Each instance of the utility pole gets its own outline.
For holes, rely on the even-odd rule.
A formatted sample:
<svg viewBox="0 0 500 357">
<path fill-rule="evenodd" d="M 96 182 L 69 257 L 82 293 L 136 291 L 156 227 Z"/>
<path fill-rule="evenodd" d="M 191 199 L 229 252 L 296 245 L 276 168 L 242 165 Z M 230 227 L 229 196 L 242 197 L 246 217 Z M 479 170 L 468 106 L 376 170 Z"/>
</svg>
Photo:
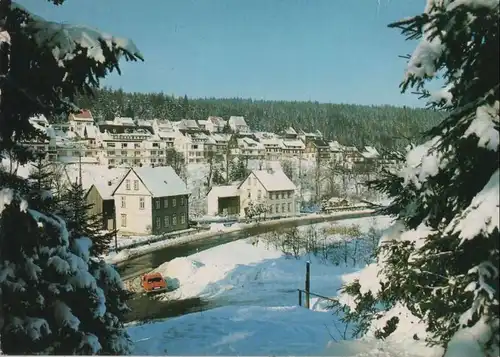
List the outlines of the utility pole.
<svg viewBox="0 0 500 357">
<path fill-rule="evenodd" d="M 79 185 L 82 186 L 82 154 L 80 149 L 79 152 Z"/>
</svg>

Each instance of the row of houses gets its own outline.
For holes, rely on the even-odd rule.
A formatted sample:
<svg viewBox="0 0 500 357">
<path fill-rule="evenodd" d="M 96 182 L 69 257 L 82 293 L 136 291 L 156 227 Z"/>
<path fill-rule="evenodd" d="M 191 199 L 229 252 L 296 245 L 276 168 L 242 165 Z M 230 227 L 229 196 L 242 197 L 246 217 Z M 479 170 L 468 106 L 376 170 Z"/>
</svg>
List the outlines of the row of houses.
<svg viewBox="0 0 500 357">
<path fill-rule="evenodd" d="M 31 123 L 38 129 L 46 133 L 48 138 L 44 143 L 30 143 L 47 152 L 48 158 L 53 161 L 72 162 L 79 161 L 110 166 L 160 166 L 173 163 L 172 153 L 177 153 L 185 163 L 202 163 L 216 156 L 225 157 L 229 155 L 246 159 L 277 160 L 293 157 L 306 160 L 329 159 L 353 163 L 369 160 L 381 159 L 379 153 L 373 147 L 366 147 L 361 150 L 355 147 L 344 146 L 335 141 L 326 141 L 320 131 L 310 132 L 289 128 L 280 133 L 260 132 L 252 131 L 242 116 L 231 116 L 227 121 L 218 117 L 210 117 L 206 120 L 191 120 L 185 119 L 178 121 L 158 120 L 135 120 L 131 118 L 118 117 L 111 121 L 96 122 L 90 111 L 84 110 L 78 114 L 71 114 L 65 123 L 49 123 L 45 117 L 32 118 Z"/>
<path fill-rule="evenodd" d="M 169 165 L 160 167 L 138 167 L 130 168 L 122 175 L 113 180 L 101 183 L 94 183 L 89 189 L 86 195 L 86 200 L 91 206 L 91 213 L 101 215 L 103 229 L 110 230 L 116 229 L 122 235 L 162 234 L 187 229 L 189 225 L 189 203 L 190 193 L 185 183 Z M 265 209 L 264 213 L 268 216 L 294 216 L 298 211 L 296 192 L 296 187 L 290 179 L 280 170 L 272 170 L 253 170 L 242 182 L 228 186 L 212 187 L 206 196 L 207 212 L 211 216 L 230 215 L 244 217 L 249 215 L 248 208 L 258 204 Z"/>
</svg>

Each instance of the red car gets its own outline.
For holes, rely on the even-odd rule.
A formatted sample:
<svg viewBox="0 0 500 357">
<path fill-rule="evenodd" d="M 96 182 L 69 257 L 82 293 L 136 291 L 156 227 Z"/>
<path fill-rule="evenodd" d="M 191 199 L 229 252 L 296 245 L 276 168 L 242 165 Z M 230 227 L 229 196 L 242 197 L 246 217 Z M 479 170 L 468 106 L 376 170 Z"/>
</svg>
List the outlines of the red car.
<svg viewBox="0 0 500 357">
<path fill-rule="evenodd" d="M 141 281 L 141 285 L 145 292 L 148 293 L 154 293 L 161 292 L 167 290 L 167 285 L 165 280 L 161 274 L 157 272 L 153 272 L 155 273 L 149 273 L 142 276 Z"/>
</svg>

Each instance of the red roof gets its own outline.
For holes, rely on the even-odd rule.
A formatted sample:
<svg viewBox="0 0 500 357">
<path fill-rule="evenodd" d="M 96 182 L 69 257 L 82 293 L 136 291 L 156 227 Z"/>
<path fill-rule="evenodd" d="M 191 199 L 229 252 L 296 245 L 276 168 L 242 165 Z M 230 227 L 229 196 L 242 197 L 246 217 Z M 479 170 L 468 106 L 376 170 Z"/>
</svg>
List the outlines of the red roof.
<svg viewBox="0 0 500 357">
<path fill-rule="evenodd" d="M 75 117 L 85 119 L 91 119 L 93 118 L 91 112 L 88 110 L 80 110 L 82 111 L 78 114 L 75 114 Z"/>
</svg>

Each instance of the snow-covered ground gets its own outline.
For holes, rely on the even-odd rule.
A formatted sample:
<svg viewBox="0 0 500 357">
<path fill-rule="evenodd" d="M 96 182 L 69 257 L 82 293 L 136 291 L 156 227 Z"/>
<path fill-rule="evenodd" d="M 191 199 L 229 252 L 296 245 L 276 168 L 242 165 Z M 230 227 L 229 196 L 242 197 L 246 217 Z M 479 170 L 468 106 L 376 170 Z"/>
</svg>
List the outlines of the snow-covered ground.
<svg viewBox="0 0 500 357">
<path fill-rule="evenodd" d="M 129 332 L 135 344 L 134 354 L 147 355 L 160 355 L 165 353 L 179 355 L 314 355 L 349 356 L 430 356 L 427 351 L 419 354 L 417 349 L 405 354 L 405 347 L 396 341 L 389 345 L 380 341 L 342 341 L 344 326 L 326 307 L 328 302 L 311 297 L 311 311 L 298 306 L 298 288 L 304 288 L 305 262 L 311 261 L 311 291 L 326 296 L 334 297 L 343 280 L 342 275 L 353 273 L 361 267 L 347 264 L 336 265 L 322 261 L 312 254 L 304 255 L 295 258 L 285 254 L 264 236 L 225 244 L 187 257 L 177 258 L 157 268 L 172 281 L 177 281 L 178 290 L 162 295 L 162 299 L 173 298 L 202 297 L 207 300 L 213 300 L 227 306 L 147 324 L 129 326 Z M 365 234 L 372 225 L 378 230 L 386 228 L 392 221 L 387 217 L 345 220 L 340 222 L 315 225 L 318 231 L 332 224 L 348 226 L 355 225 Z M 342 240 L 340 235 L 327 236 L 330 242 Z"/>
</svg>

